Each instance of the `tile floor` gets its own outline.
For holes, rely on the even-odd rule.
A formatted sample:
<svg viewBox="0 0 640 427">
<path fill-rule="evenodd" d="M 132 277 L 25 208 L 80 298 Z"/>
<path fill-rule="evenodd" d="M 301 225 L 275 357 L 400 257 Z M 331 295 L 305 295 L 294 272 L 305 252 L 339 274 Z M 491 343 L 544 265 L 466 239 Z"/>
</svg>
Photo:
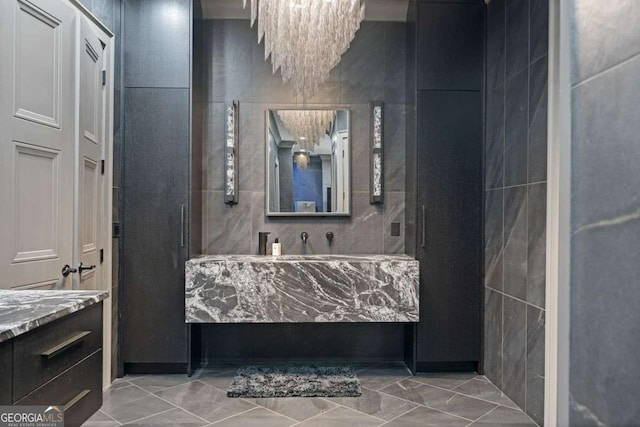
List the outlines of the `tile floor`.
<svg viewBox="0 0 640 427">
<path fill-rule="evenodd" d="M 202 369 L 189 378 L 185 375 L 162 375 L 128 376 L 113 383 L 105 393 L 103 406 L 85 425 L 86 427 L 137 426 L 169 425 L 179 427 L 215 426 L 220 427 L 286 427 L 290 426 L 311 427 L 368 427 L 380 426 L 395 427 L 430 426 L 536 426 L 534 422 L 483 376 L 472 374 L 421 374 L 413 377 L 403 365 L 376 365 L 359 368 L 357 372 L 363 387 L 363 395 L 357 398 L 302 398 L 248 399 L 226 398 L 226 389 L 236 372 L 232 367 Z"/>
</svg>

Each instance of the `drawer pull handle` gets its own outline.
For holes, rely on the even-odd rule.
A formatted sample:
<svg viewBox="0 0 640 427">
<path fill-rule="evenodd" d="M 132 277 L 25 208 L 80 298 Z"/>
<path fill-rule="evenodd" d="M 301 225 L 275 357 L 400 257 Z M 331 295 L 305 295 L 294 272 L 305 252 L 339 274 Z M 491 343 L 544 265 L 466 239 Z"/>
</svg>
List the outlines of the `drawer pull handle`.
<svg viewBox="0 0 640 427">
<path fill-rule="evenodd" d="M 427 228 L 426 219 L 426 208 L 423 204 L 421 207 L 421 244 L 422 248 L 426 248 L 426 226 Z"/>
<path fill-rule="evenodd" d="M 78 344 L 84 340 L 92 332 L 88 331 L 81 331 L 66 340 L 43 352 L 40 356 L 50 359 L 54 358 L 68 349 Z"/>
<path fill-rule="evenodd" d="M 68 403 L 64 405 L 64 412 L 68 411 L 85 397 L 92 391 L 88 389 L 86 389 L 82 391 L 68 402 Z"/>
</svg>

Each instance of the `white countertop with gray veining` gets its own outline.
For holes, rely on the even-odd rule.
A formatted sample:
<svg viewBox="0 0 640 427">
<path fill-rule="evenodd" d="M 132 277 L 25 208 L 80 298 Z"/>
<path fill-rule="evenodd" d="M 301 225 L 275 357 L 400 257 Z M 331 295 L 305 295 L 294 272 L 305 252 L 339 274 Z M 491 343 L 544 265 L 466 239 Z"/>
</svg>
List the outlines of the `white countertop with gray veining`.
<svg viewBox="0 0 640 427">
<path fill-rule="evenodd" d="M 185 304 L 186 323 L 223 323 L 392 322 L 417 322 L 419 318 L 419 262 L 406 255 L 296 255 L 274 256 L 239 255 L 211 255 L 189 260 L 186 265 Z"/>
<path fill-rule="evenodd" d="M 60 318 L 89 306 L 100 302 L 109 295 L 106 291 L 53 290 L 52 290 L 0 290 L 0 342 L 5 341 Z"/>
</svg>

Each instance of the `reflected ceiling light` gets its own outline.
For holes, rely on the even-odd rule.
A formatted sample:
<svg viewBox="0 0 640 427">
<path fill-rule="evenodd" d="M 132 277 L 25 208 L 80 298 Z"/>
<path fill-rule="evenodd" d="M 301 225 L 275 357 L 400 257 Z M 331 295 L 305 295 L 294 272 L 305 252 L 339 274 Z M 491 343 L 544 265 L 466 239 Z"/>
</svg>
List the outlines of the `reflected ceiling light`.
<svg viewBox="0 0 640 427">
<path fill-rule="evenodd" d="M 294 153 L 294 161 L 299 169 L 306 169 L 308 168 L 308 164 L 310 160 L 310 157 L 308 152 L 304 150 L 302 150 Z"/>
<path fill-rule="evenodd" d="M 265 60 L 271 55 L 273 74 L 280 68 L 283 82 L 291 81 L 296 95 L 301 94 L 305 102 L 317 93 L 319 85 L 327 80 L 331 71 L 339 62 L 341 57 L 348 48 L 365 15 L 364 0 L 251 0 L 251 26 L 258 20 L 258 42 L 265 38 Z M 246 9 L 247 0 L 243 0 L 243 4 Z"/>
<path fill-rule="evenodd" d="M 302 150 L 313 151 L 315 146 L 319 144 L 320 140 L 330 129 L 336 114 L 335 110 L 278 110 L 277 113 L 282 123 L 300 147 Z"/>
</svg>

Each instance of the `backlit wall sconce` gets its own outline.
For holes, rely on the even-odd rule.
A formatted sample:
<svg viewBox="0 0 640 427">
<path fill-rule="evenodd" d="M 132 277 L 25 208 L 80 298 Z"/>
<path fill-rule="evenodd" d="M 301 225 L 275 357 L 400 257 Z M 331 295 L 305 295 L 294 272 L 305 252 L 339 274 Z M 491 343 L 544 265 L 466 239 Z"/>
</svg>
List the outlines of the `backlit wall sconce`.
<svg viewBox="0 0 640 427">
<path fill-rule="evenodd" d="M 384 192 L 384 160 L 383 156 L 384 148 L 384 103 L 379 101 L 375 101 L 371 103 L 371 117 L 370 121 L 371 125 L 370 150 L 370 204 L 382 204 Z"/>
<path fill-rule="evenodd" d="M 237 204 L 239 193 L 238 179 L 239 145 L 239 101 L 235 101 L 225 102 L 225 166 L 224 170 L 225 176 L 225 204 Z"/>
</svg>

